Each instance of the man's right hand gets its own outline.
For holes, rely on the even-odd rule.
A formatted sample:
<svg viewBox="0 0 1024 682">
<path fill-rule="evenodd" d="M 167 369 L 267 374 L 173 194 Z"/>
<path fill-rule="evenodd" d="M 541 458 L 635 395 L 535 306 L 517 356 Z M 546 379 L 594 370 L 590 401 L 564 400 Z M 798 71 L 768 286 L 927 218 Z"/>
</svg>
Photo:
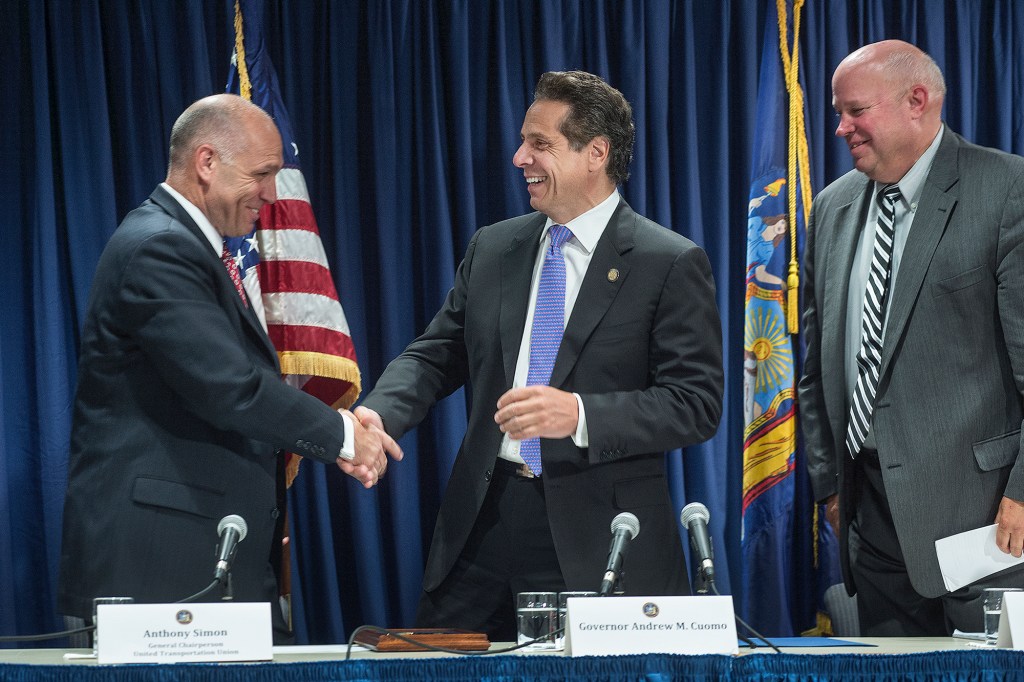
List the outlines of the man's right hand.
<svg viewBox="0 0 1024 682">
<path fill-rule="evenodd" d="M 839 537 L 839 494 L 834 494 L 825 500 L 825 513 L 826 519 L 835 533 L 837 538 Z"/>
<path fill-rule="evenodd" d="M 351 460 L 337 459 L 338 466 L 345 473 L 360 481 L 365 488 L 370 488 L 377 484 L 386 471 L 389 456 L 397 461 L 402 459 L 403 453 L 400 447 L 384 430 L 380 418 L 373 412 L 365 408 L 357 408 L 357 414 L 347 413 L 350 417 L 354 431 L 355 457 Z M 365 413 L 369 413 L 376 417 L 376 421 L 366 418 Z"/>
</svg>

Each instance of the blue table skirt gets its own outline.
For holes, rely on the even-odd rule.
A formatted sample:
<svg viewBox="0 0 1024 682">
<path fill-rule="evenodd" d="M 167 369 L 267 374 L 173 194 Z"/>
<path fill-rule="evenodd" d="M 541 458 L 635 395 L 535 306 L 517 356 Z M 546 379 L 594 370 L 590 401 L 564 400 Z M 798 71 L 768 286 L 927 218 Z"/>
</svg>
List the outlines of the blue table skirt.
<svg viewBox="0 0 1024 682">
<path fill-rule="evenodd" d="M 846 680 L 885 681 L 978 680 L 996 682 L 1024 679 L 1024 652 L 1007 650 L 951 651 L 897 655 L 848 654 L 834 655 L 760 654 L 733 657 L 712 655 L 688 656 L 659 654 L 591 657 L 507 656 L 415 659 L 394 659 L 244 664 L 186 664 L 103 666 L 78 664 L 58 665 L 0 665 L 0 682 L 68 682 L 127 681 L 176 682 L 180 680 L 219 682 L 420 681 L 548 681 L 575 680 L 591 682 L 626 680 L 657 682 L 672 680 Z"/>
</svg>

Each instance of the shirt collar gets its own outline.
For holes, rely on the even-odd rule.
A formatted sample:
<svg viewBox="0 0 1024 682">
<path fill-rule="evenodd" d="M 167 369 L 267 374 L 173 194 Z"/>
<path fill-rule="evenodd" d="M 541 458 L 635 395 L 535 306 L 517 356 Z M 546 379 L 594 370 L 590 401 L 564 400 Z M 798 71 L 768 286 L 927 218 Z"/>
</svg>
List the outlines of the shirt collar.
<svg viewBox="0 0 1024 682">
<path fill-rule="evenodd" d="M 223 238 L 212 225 L 203 212 L 168 184 L 165 182 L 160 184 L 183 208 L 195 222 L 203 234 L 209 241 L 216 255 L 220 257 L 224 247 L 224 242 Z"/>
<path fill-rule="evenodd" d="M 589 253 L 593 251 L 605 229 L 620 200 L 620 196 L 617 190 L 613 190 L 611 194 L 603 201 L 589 210 L 565 224 L 565 227 L 569 228 L 580 245 Z M 556 223 L 549 217 L 540 238 L 542 242 L 547 236 L 550 227 Z"/>
<path fill-rule="evenodd" d="M 943 137 L 944 123 L 927 149 L 898 183 L 900 189 L 901 201 L 905 206 L 913 207 L 917 205 L 923 191 L 923 187 Z M 886 184 L 875 181 L 875 194 L 877 195 Z"/>
</svg>

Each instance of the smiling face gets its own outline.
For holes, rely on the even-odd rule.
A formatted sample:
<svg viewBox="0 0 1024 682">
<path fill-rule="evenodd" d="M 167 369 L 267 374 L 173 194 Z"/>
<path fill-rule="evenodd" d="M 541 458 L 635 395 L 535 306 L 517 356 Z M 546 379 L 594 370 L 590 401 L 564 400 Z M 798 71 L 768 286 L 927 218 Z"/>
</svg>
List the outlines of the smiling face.
<svg viewBox="0 0 1024 682">
<path fill-rule="evenodd" d="M 839 65 L 832 79 L 833 105 L 840 119 L 835 134 L 845 139 L 856 168 L 873 180 L 885 183 L 894 183 L 900 180 L 929 146 L 941 124 L 940 115 L 943 92 L 933 84 L 928 84 L 919 79 L 922 73 L 913 71 L 915 63 L 926 63 L 927 56 L 916 50 L 902 65 L 888 60 L 894 51 L 903 50 L 906 44 L 895 41 L 885 41 L 859 49 Z M 932 62 L 936 79 L 941 80 L 941 74 Z"/>
<path fill-rule="evenodd" d="M 521 131 L 522 143 L 513 158 L 514 166 L 523 169 L 532 208 L 546 215 L 559 224 L 564 224 L 577 217 L 605 199 L 614 187 L 605 170 L 608 146 L 604 138 L 596 138 L 577 151 L 572 149 L 568 140 L 559 130 L 560 124 L 569 112 L 569 104 L 551 100 L 537 100 L 527 111 Z"/>
<path fill-rule="evenodd" d="M 223 236 L 234 237 L 245 235 L 251 231 L 263 205 L 276 201 L 276 175 L 283 164 L 280 135 L 272 122 L 264 118 L 247 117 L 236 151 L 216 149 L 210 145 L 206 145 L 208 181 L 204 211 L 211 223 Z"/>
</svg>

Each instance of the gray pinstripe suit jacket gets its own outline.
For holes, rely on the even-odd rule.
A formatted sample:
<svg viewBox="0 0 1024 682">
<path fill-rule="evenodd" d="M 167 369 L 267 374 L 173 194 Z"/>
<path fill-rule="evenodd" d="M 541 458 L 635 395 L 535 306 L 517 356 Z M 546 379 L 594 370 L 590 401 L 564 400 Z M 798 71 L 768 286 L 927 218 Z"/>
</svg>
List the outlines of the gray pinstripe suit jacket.
<svg viewBox="0 0 1024 682">
<path fill-rule="evenodd" d="M 933 544 L 936 539 L 993 522 L 1002 496 L 1024 501 L 1024 458 L 1020 457 L 1024 382 L 1024 158 L 970 144 L 947 127 L 923 190 L 896 280 L 886 329 L 873 425 L 886 492 L 911 582 L 919 593 L 930 598 L 946 593 Z M 817 500 L 839 491 L 842 499 L 851 499 L 852 464 L 844 445 L 849 410 L 843 357 L 849 276 L 855 244 L 871 198 L 872 182 L 859 171 L 852 171 L 823 190 L 815 200 L 808 232 L 803 285 L 803 331 L 807 345 L 805 368 L 799 389 L 800 411 L 812 483 Z M 841 543 L 844 575 L 851 590 L 846 532 L 852 508 L 842 504 Z"/>
</svg>

